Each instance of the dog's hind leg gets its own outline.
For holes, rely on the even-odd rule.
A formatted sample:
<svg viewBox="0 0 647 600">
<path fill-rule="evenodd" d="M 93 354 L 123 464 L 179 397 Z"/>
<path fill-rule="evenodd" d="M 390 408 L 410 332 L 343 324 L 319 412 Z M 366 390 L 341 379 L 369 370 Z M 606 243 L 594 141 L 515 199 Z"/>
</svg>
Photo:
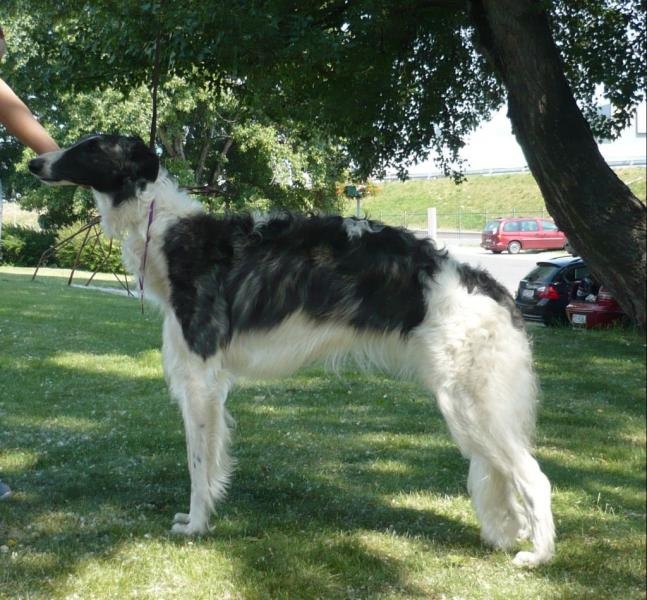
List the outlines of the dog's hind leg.
<svg viewBox="0 0 647 600">
<path fill-rule="evenodd" d="M 515 489 L 510 479 L 497 469 L 491 461 L 479 455 L 473 455 L 470 462 L 467 486 L 478 519 L 481 526 L 481 536 L 485 542 L 497 548 L 507 550 L 520 540 L 527 539 L 530 533 L 528 521 L 523 507 L 517 498 Z"/>
<path fill-rule="evenodd" d="M 485 541 L 499 548 L 508 548 L 518 539 L 530 536 L 533 546 L 531 551 L 519 552 L 513 561 L 518 565 L 536 565 L 549 561 L 554 553 L 554 527 L 552 514 L 550 484 L 529 451 L 535 428 L 536 384 L 531 365 L 530 349 L 525 334 L 495 313 L 496 318 L 479 320 L 477 315 L 468 327 L 458 319 L 451 328 L 439 326 L 428 332 L 422 331 L 429 362 L 421 367 L 422 379 L 434 394 L 452 435 L 464 455 L 471 460 L 468 486 Z"/>
<path fill-rule="evenodd" d="M 481 528 L 481 534 L 484 541 L 498 548 L 509 549 L 516 541 L 530 536 L 534 546 L 532 551 L 517 553 L 514 564 L 531 566 L 547 562 L 552 558 L 554 551 L 554 527 L 551 509 L 551 491 L 549 482 L 530 453 L 526 434 L 504 415 L 497 415 L 484 407 L 484 398 L 478 394 L 451 393 L 437 392 L 438 403 L 446 419 L 453 437 L 463 452 L 470 460 L 468 487 Z"/>
<path fill-rule="evenodd" d="M 555 531 L 551 508 L 551 491 L 550 482 L 540 468 L 536 460 L 527 451 L 515 461 L 512 479 L 523 501 L 531 527 L 533 547 L 533 551 L 521 551 L 516 554 L 513 562 L 520 566 L 533 566 L 547 562 L 554 556 L 554 543 Z"/>
<path fill-rule="evenodd" d="M 475 509 L 480 522 L 483 540 L 497 547 L 507 550 L 517 540 L 530 537 L 533 544 L 533 550 L 517 552 L 513 562 L 519 566 L 535 566 L 549 561 L 553 557 L 555 532 L 551 508 L 551 488 L 548 480 L 527 447 L 510 445 L 505 438 L 500 444 L 493 443 L 489 449 L 490 458 L 474 457 L 470 466 L 470 491 Z"/>
</svg>

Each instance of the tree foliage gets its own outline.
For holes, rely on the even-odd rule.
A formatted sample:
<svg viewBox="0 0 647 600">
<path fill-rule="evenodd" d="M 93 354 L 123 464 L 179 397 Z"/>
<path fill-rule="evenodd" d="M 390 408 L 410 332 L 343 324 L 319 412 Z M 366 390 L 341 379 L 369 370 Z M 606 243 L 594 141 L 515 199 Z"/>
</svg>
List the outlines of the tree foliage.
<svg viewBox="0 0 647 600">
<path fill-rule="evenodd" d="M 211 194 L 204 200 L 215 209 L 251 207 L 332 210 L 339 204 L 334 183 L 343 176 L 350 160 L 337 139 L 288 119 L 273 122 L 261 108 L 243 102 L 244 88 L 232 80 L 214 86 L 212 77 L 201 77 L 185 51 L 181 58 L 185 68 L 175 68 L 175 50 L 171 42 L 162 44 L 163 77 L 160 88 L 157 143 L 163 162 L 182 184 Z M 49 16 L 48 26 L 32 17 L 29 3 L 15 4 L 6 27 L 10 51 L 5 67 L 11 84 L 28 102 L 63 146 L 88 133 L 112 131 L 137 135 L 147 140 L 151 117 L 151 52 L 157 35 L 150 26 L 157 4 L 132 5 L 117 29 L 106 13 L 115 3 L 77 3 L 78 19 L 55 3 L 39 3 L 39 17 Z M 89 195 L 81 190 L 45 189 L 25 174 L 29 150 L 18 160 L 19 146 L 14 143 L 0 152 L 0 161 L 6 166 L 3 179 L 22 192 L 22 205 L 44 211 L 43 225 L 62 225 L 84 218 L 92 207 Z M 86 27 L 105 33 L 99 48 L 94 38 L 80 39 Z M 116 54 L 105 53 L 112 35 Z M 131 28 L 132 38 L 124 35 L 124 25 Z M 89 74 L 87 64 L 97 65 Z"/>
<path fill-rule="evenodd" d="M 127 96 L 137 89 L 149 92 L 153 67 L 159 65 L 161 85 L 168 97 L 160 128 L 161 145 L 172 160 L 188 162 L 197 180 L 220 185 L 225 203 L 237 205 L 262 198 L 268 203 L 304 206 L 332 198 L 332 181 L 349 159 L 358 175 L 380 174 L 392 166 L 404 177 L 408 166 L 432 152 L 445 171 L 460 179 L 460 150 L 466 135 L 508 98 L 512 125 L 553 216 L 618 296 L 624 308 L 644 324 L 645 276 L 644 208 L 602 161 L 591 134 L 612 138 L 626 126 L 645 91 L 645 1 L 641 0 L 415 0 L 405 4 L 391 0 L 263 0 L 254 3 L 218 0 L 150 0 L 131 4 L 114 0 L 8 0 L 6 11 L 21 51 L 10 65 L 18 88 L 33 95 L 44 115 L 66 95 L 110 90 Z M 615 107 L 609 118 L 597 114 L 600 89 Z M 622 288 L 636 288 L 633 299 Z M 602 239 L 603 253 L 594 245 Z"/>
<path fill-rule="evenodd" d="M 297 120 L 343 141 L 357 167 L 365 174 L 381 172 L 387 167 L 398 167 L 403 174 L 408 164 L 426 156 L 431 149 L 446 170 L 460 169 L 459 151 L 464 137 L 505 100 L 505 88 L 480 50 L 468 4 L 457 0 L 415 0 L 405 5 L 389 0 L 314 2 L 271 0 L 255 3 L 154 0 L 130 4 L 113 0 L 69 0 L 63 3 L 46 0 L 18 0 L 9 3 L 20 33 L 31 44 L 21 61 L 22 78 L 29 80 L 34 93 L 54 99 L 63 91 L 115 87 L 123 91 L 150 84 L 156 39 L 161 39 L 161 62 L 166 83 L 176 76 L 197 85 L 203 93 L 233 91 L 242 108 L 262 115 L 275 125 Z M 552 32 L 574 93 L 596 134 L 607 137 L 624 128 L 645 90 L 644 67 L 645 27 L 644 0 L 560 0 L 542 3 L 548 10 Z M 610 119 L 599 117 L 596 107 L 600 85 L 615 107 Z"/>
</svg>

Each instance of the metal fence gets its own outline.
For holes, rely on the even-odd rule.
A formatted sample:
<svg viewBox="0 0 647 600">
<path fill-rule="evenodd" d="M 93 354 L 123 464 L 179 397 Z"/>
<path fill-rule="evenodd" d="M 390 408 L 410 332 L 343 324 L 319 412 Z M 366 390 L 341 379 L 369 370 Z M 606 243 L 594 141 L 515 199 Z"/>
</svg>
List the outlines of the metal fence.
<svg viewBox="0 0 647 600">
<path fill-rule="evenodd" d="M 437 211 L 436 216 L 438 230 L 455 232 L 459 234 L 463 232 L 468 233 L 481 232 L 487 222 L 498 217 L 523 216 L 545 218 L 549 216 L 545 208 L 538 212 L 534 206 L 532 209 L 512 208 L 507 210 L 461 211 Z M 428 211 L 389 213 L 382 211 L 378 211 L 370 215 L 370 217 L 391 225 L 404 227 L 416 231 L 429 231 Z"/>
</svg>

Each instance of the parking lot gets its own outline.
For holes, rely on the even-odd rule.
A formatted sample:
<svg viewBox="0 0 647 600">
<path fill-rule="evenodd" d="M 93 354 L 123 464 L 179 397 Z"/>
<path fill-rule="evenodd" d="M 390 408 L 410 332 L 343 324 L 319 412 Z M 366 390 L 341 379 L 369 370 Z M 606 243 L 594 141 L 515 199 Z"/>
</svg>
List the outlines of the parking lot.
<svg viewBox="0 0 647 600">
<path fill-rule="evenodd" d="M 510 255 L 506 253 L 496 255 L 478 246 L 470 245 L 454 245 L 448 242 L 447 247 L 452 255 L 459 260 L 475 266 L 485 268 L 513 294 L 515 294 L 520 280 L 534 267 L 537 262 L 557 256 L 562 256 L 568 254 L 564 251 L 532 251 L 522 252 L 516 255 Z"/>
</svg>

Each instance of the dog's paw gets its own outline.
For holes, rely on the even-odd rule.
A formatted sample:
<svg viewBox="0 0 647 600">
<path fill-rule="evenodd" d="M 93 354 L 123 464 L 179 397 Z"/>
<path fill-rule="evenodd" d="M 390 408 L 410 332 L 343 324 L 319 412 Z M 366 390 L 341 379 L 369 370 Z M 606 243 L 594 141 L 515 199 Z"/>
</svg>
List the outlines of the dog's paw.
<svg viewBox="0 0 647 600">
<path fill-rule="evenodd" d="M 190 523 L 177 523 L 177 522 L 172 525 L 171 534 L 188 536 L 195 535 L 195 533 L 191 527 L 190 528 Z"/>
<path fill-rule="evenodd" d="M 552 554 L 544 554 L 536 552 L 520 551 L 516 555 L 512 562 L 515 566 L 524 567 L 534 567 L 547 562 L 552 558 Z"/>
<path fill-rule="evenodd" d="M 171 529 L 171 533 L 175 535 L 194 536 L 200 535 L 206 533 L 206 528 L 193 526 L 190 522 L 186 523 L 174 523 Z"/>
<path fill-rule="evenodd" d="M 196 519 L 192 521 L 189 514 L 183 513 L 178 513 L 174 516 L 171 534 L 190 536 L 206 534 L 209 530 L 208 524 Z"/>
<path fill-rule="evenodd" d="M 173 524 L 179 523 L 182 524 L 188 524 L 190 521 L 190 515 L 187 513 L 176 513 L 173 519 Z"/>
</svg>

